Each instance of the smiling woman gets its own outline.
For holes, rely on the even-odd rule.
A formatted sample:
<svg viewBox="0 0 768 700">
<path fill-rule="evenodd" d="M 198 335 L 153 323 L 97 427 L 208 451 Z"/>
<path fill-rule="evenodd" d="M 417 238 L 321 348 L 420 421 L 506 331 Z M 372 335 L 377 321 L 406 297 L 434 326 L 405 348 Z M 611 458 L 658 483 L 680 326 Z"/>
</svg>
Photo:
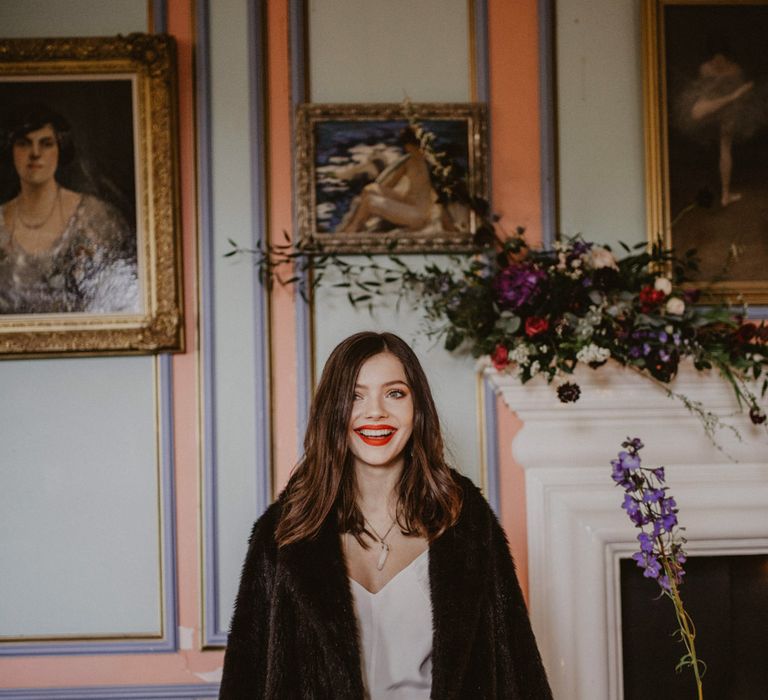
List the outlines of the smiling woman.
<svg viewBox="0 0 768 700">
<path fill-rule="evenodd" d="M 337 700 L 406 700 L 488 698 L 552 698 L 502 529 L 477 488 L 445 463 L 440 423 L 425 374 L 413 350 L 395 334 L 363 332 L 345 339 L 331 354 L 316 390 L 305 439 L 305 452 L 284 492 L 255 524 L 243 572 L 225 658 L 220 698 L 333 698 Z"/>
</svg>

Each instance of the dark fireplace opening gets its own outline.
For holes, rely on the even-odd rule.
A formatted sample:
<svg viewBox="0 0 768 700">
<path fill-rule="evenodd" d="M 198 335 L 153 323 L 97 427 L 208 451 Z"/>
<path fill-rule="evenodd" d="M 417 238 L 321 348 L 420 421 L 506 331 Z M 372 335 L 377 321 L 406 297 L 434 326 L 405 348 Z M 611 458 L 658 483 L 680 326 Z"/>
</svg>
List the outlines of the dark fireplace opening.
<svg viewBox="0 0 768 700">
<path fill-rule="evenodd" d="M 768 555 L 729 555 L 724 556 L 692 556 L 687 560 L 685 582 L 680 590 L 684 604 L 696 627 L 696 648 L 698 656 L 708 664 L 703 681 L 705 698 L 715 700 L 768 700 Z M 656 581 L 645 578 L 633 559 L 623 559 L 620 563 L 622 645 L 625 700 L 696 698 L 695 681 L 690 667 L 675 673 L 677 663 L 686 648 L 674 635 L 677 625 L 672 601 L 666 596 L 658 596 L 660 589 Z"/>
</svg>

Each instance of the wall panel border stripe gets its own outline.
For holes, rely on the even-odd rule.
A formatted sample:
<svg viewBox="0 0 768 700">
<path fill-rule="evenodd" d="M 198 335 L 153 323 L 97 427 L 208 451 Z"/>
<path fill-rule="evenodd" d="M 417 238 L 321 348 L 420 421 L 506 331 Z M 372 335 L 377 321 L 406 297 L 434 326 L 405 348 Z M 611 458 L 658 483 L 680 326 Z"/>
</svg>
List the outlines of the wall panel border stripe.
<svg viewBox="0 0 768 700">
<path fill-rule="evenodd" d="M 169 355 L 160 355 L 154 359 L 154 370 L 156 431 L 158 436 L 157 453 L 157 471 L 160 553 L 160 560 L 158 565 L 162 632 L 158 637 L 95 636 L 91 637 L 85 636 L 69 641 L 65 638 L 56 638 L 49 640 L 31 640 L 27 642 L 8 642 L 0 644 L 0 656 L 15 656 L 112 654 L 173 652 L 177 650 L 177 631 L 178 609 L 176 582 L 176 556 L 174 480 L 172 392 L 171 360 Z"/>
<path fill-rule="evenodd" d="M 218 412 L 214 382 L 216 355 L 216 342 L 212 317 L 215 296 L 213 246 L 213 203 L 211 170 L 212 154 L 210 27 L 210 0 L 196 0 L 196 79 L 197 101 L 200 247 L 202 416 L 203 444 L 202 464 L 203 504 L 203 583 L 204 593 L 203 616 L 203 643 L 206 648 L 221 647 L 226 644 L 227 630 L 220 627 L 217 507 L 216 417 Z M 251 64 L 248 77 L 250 97 L 249 127 L 251 132 L 252 200 L 251 242 L 254 247 L 266 229 L 266 200 L 264 167 L 264 63 L 263 48 L 264 27 L 263 4 L 257 0 L 248 0 L 248 45 Z M 267 296 L 261 284 L 255 279 L 252 292 L 255 302 L 253 349 L 256 382 L 254 394 L 256 423 L 253 427 L 253 436 L 256 447 L 256 491 L 254 498 L 257 515 L 265 510 L 270 500 L 270 468 L 269 363 L 269 341 L 267 329 Z"/>
<path fill-rule="evenodd" d="M 110 686 L 91 686 L 71 688 L 53 688 L 0 690 L 0 700 L 157 700 L 167 698 L 173 698 L 177 700 L 200 700 L 218 697 L 219 684 L 178 684 L 173 685 Z"/>
</svg>

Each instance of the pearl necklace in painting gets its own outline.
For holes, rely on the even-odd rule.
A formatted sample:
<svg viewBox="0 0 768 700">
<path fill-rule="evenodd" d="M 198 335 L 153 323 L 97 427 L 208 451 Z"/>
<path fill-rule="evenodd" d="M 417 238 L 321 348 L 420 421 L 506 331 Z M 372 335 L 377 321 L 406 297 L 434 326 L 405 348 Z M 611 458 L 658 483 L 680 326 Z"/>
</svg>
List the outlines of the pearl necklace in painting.
<svg viewBox="0 0 768 700">
<path fill-rule="evenodd" d="M 393 519 L 389 528 L 383 536 L 379 535 L 377 531 L 373 528 L 367 519 L 363 516 L 364 521 L 371 533 L 378 542 L 381 549 L 377 563 L 377 570 L 381 571 L 386 563 L 390 549 L 390 545 L 386 543 L 386 539 L 390 534 L 396 523 L 396 519 Z"/>
</svg>

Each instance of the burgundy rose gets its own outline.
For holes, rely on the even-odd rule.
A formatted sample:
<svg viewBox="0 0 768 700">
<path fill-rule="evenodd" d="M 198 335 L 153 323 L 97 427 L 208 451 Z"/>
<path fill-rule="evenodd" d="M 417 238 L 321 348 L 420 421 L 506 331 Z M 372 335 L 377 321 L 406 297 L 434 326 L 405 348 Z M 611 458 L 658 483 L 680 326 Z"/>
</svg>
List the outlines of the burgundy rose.
<svg viewBox="0 0 768 700">
<path fill-rule="evenodd" d="M 641 309 L 643 313 L 647 313 L 660 304 L 664 300 L 666 295 L 663 291 L 655 289 L 653 285 L 647 285 L 639 291 L 639 299 L 641 303 Z"/>
<path fill-rule="evenodd" d="M 575 402 L 579 399 L 581 391 L 577 383 L 567 382 L 557 387 L 557 393 L 559 400 L 563 403 L 568 403 Z"/>
<path fill-rule="evenodd" d="M 525 319 L 525 334 L 530 338 L 540 335 L 548 330 L 549 326 L 549 320 L 543 317 L 532 316 Z"/>
<path fill-rule="evenodd" d="M 737 340 L 742 343 L 749 343 L 756 337 L 758 329 L 756 324 L 749 322 L 742 325 L 737 329 L 736 334 Z"/>
</svg>

